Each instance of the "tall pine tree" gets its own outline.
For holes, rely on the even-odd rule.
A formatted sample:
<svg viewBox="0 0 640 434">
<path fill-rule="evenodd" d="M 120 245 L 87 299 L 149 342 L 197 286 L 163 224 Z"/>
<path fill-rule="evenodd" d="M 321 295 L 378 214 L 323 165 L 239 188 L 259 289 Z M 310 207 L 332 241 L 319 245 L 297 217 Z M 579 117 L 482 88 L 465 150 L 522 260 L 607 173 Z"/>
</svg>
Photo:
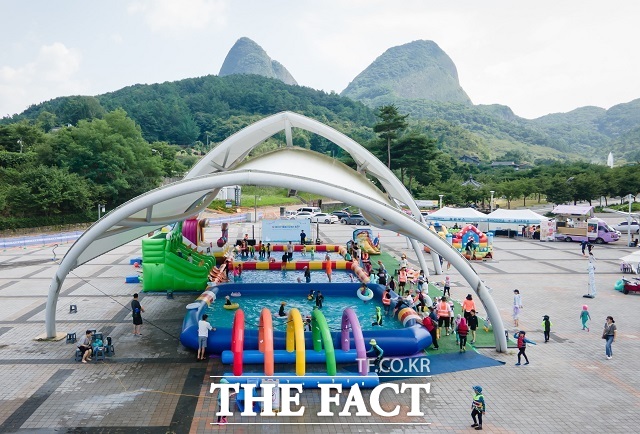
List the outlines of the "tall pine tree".
<svg viewBox="0 0 640 434">
<path fill-rule="evenodd" d="M 376 115 L 380 120 L 374 127 L 374 131 L 383 139 L 386 141 L 387 164 L 389 169 L 391 169 L 391 147 L 392 143 L 402 132 L 408 126 L 406 119 L 409 115 L 400 115 L 398 112 L 398 108 L 393 104 L 379 107 L 376 111 Z"/>
</svg>

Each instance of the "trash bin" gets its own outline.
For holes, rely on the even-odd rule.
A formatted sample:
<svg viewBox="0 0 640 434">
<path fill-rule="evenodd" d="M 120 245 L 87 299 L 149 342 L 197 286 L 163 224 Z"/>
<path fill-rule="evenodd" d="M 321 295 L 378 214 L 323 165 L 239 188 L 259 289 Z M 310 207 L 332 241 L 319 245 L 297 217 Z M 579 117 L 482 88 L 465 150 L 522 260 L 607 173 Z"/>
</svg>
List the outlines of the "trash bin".
<svg viewBox="0 0 640 434">
<path fill-rule="evenodd" d="M 281 205 L 280 210 L 280 217 L 284 217 L 285 213 L 285 207 L 282 207 Z"/>
</svg>

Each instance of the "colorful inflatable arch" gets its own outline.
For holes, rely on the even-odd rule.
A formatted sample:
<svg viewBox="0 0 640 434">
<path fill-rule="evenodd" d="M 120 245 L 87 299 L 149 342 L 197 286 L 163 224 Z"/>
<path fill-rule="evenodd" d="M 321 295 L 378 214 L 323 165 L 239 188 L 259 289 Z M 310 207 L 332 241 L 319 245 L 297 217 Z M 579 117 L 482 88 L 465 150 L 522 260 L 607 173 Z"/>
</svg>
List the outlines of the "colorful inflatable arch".
<svg viewBox="0 0 640 434">
<path fill-rule="evenodd" d="M 468 255 L 465 250 L 466 245 L 470 239 L 473 239 L 475 246 L 475 259 L 492 258 L 492 244 L 490 241 L 488 236 L 473 225 L 470 224 L 465 226 L 459 231 L 452 235 L 452 246 L 458 250 L 464 256 L 469 260 L 473 258 Z"/>
</svg>

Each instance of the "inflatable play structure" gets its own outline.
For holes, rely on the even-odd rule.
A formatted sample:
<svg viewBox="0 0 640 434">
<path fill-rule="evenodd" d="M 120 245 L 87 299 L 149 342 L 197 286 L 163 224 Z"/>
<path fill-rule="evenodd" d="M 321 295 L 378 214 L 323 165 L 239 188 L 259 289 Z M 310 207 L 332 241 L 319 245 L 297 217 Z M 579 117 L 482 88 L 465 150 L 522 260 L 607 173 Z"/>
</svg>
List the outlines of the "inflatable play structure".
<svg viewBox="0 0 640 434">
<path fill-rule="evenodd" d="M 372 230 L 367 228 L 363 228 L 354 230 L 352 235 L 353 241 L 357 244 L 361 251 L 370 254 L 376 255 L 380 254 L 379 241 L 378 237 L 374 238 Z"/>
<path fill-rule="evenodd" d="M 205 224 L 195 219 L 189 219 L 174 226 L 173 230 L 167 233 L 161 232 L 142 240 L 142 274 L 143 291 L 147 292 L 168 291 L 199 291 L 205 289 L 209 281 L 222 282 L 226 278 L 226 274 L 216 267 L 216 256 L 223 255 L 228 248 L 228 244 L 220 248 L 205 244 L 202 235 Z"/>
<path fill-rule="evenodd" d="M 258 327 L 247 327 L 257 319 L 246 319 L 242 308 L 235 311 L 232 328 L 217 327 L 217 331 L 209 334 L 207 351 L 221 355 L 223 363 L 232 364 L 232 372 L 224 375 L 231 382 L 245 382 L 248 377 L 255 378 L 258 374 L 245 372 L 245 365 L 263 364 L 263 375 L 297 383 L 303 382 L 304 387 L 316 387 L 319 382 L 342 383 L 345 387 L 357 383 L 362 387 L 375 387 L 378 383 L 377 375 L 368 373 L 363 364 L 358 366 L 358 374 L 338 373 L 336 363 L 355 363 L 357 358 L 365 358 L 366 346 L 370 339 L 375 339 L 384 352 L 385 356 L 394 357 L 409 356 L 420 352 L 431 345 L 431 337 L 427 330 L 420 325 L 420 317 L 413 309 L 405 308 L 399 312 L 398 317 L 404 327 L 400 329 L 385 329 L 363 330 L 353 309 L 346 307 L 342 312 L 340 332 L 331 332 L 321 309 L 313 309 L 311 315 L 311 331 L 305 331 L 302 315 L 298 309 L 289 310 L 286 321 L 286 331 L 274 330 L 274 321 L 268 308 L 264 308 L 260 311 Z M 320 291 L 328 300 L 333 296 L 350 296 L 361 303 L 355 295 L 361 285 L 356 283 L 332 284 L 233 284 L 229 283 L 214 287 L 207 291 L 195 302 L 188 305 L 180 338 L 182 345 L 192 349 L 198 349 L 198 321 L 206 309 L 218 299 L 223 303 L 226 295 L 241 289 L 242 296 L 238 299 L 241 307 L 250 305 L 252 295 L 277 294 L 278 299 L 306 299 L 309 289 Z M 305 381 L 308 363 L 321 363 L 326 365 L 326 373 L 319 374 L 315 373 Z M 374 284 L 367 286 L 374 299 L 368 303 L 381 303 L 384 286 Z M 278 363 L 295 364 L 295 373 L 276 373 L 273 366 Z M 397 294 L 392 294 L 393 305 Z"/>
<path fill-rule="evenodd" d="M 443 239 L 447 240 L 447 235 L 449 232 L 446 226 L 438 222 L 434 222 L 429 226 L 429 230 L 437 234 Z M 431 249 L 427 246 L 425 244 L 424 249 L 425 253 L 430 253 Z"/>
<path fill-rule="evenodd" d="M 455 248 L 464 256 L 469 260 L 476 259 L 480 260 L 487 258 L 492 258 L 493 252 L 493 239 L 492 235 L 488 235 L 478 230 L 476 226 L 470 224 L 465 226 L 460 230 L 453 234 L 447 234 L 447 240 L 451 239 L 451 245 Z M 470 240 L 473 240 L 474 246 L 475 254 L 470 255 L 466 252 L 465 247 Z"/>
</svg>

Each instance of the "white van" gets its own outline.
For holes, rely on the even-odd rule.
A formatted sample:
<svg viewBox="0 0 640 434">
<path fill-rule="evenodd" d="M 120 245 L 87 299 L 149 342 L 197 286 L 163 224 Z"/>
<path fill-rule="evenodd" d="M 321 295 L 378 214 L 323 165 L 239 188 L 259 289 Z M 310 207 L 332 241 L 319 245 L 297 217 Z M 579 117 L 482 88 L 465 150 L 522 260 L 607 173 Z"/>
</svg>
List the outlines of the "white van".
<svg viewBox="0 0 640 434">
<path fill-rule="evenodd" d="M 281 217 L 287 219 L 291 218 L 297 214 L 297 211 L 289 210 L 285 210 L 283 216 Z"/>
<path fill-rule="evenodd" d="M 323 211 L 318 207 L 303 207 L 298 209 L 297 208 L 296 212 L 309 212 L 314 215 Z"/>
</svg>

